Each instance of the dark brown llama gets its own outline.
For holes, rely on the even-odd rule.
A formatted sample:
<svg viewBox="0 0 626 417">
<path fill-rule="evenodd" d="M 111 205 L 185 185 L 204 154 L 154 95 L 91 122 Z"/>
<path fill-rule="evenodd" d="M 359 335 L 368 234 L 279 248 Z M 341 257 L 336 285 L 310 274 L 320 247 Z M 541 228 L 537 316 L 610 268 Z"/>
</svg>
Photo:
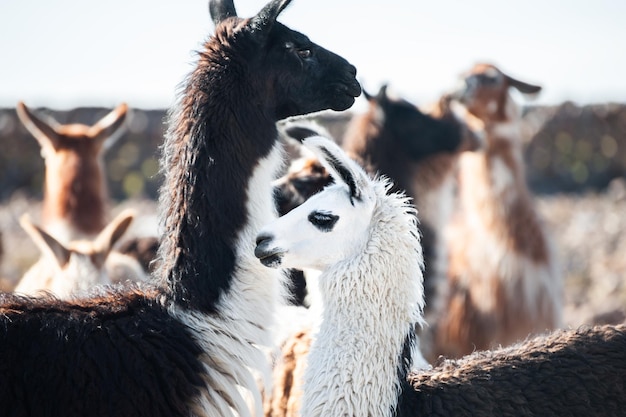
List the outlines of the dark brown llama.
<svg viewBox="0 0 626 417">
<path fill-rule="evenodd" d="M 208 6 L 217 28 L 200 51 L 196 67 L 187 78 L 179 100 L 171 114 L 161 162 L 165 177 L 160 199 L 163 230 L 159 264 L 151 285 L 131 285 L 105 290 L 90 297 L 66 302 L 51 298 L 36 299 L 1 293 L 0 299 L 0 416 L 167 416 L 202 417 L 262 415 L 261 400 L 254 372 L 266 372 L 267 364 L 260 347 L 270 342 L 269 328 L 282 274 L 262 267 L 254 257 L 254 238 L 261 225 L 276 216 L 270 183 L 283 160 L 275 122 L 283 118 L 329 109 L 346 110 L 360 93 L 355 68 L 344 59 L 311 42 L 306 36 L 275 21 L 291 0 L 272 0 L 253 18 L 238 18 L 232 1 L 212 0 Z"/>
<path fill-rule="evenodd" d="M 387 92 L 387 86 L 383 85 L 376 95 L 365 94 L 369 104 L 368 110 L 352 119 L 343 138 L 342 147 L 350 156 L 358 161 L 371 174 L 383 174 L 394 182 L 393 192 L 401 190 L 413 199 L 419 211 L 422 210 L 422 195 L 427 198 L 425 187 L 430 191 L 440 183 L 426 183 L 431 178 L 427 175 L 433 170 L 433 158 L 443 155 L 449 157 L 445 165 L 441 163 L 439 169 L 451 169 L 451 160 L 458 150 L 465 146 L 468 134 L 466 128 L 454 118 L 449 110 L 443 111 L 435 117 L 421 111 L 412 103 L 404 99 L 391 97 Z M 424 282 L 428 312 L 435 293 L 438 237 L 435 216 L 426 217 L 420 216 L 420 229 L 425 262 L 425 277 Z M 439 172 L 441 181 L 445 180 L 447 172 Z"/>
</svg>

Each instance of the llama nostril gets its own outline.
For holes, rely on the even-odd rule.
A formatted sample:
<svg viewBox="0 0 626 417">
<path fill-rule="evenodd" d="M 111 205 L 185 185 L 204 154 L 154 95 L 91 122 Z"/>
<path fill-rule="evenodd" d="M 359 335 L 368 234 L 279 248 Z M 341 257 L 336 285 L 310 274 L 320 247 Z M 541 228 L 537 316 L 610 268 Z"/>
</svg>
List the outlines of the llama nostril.
<svg viewBox="0 0 626 417">
<path fill-rule="evenodd" d="M 273 239 L 273 236 L 270 234 L 265 233 L 261 233 L 257 236 L 256 241 L 256 245 L 258 246 L 269 241 Z"/>
</svg>

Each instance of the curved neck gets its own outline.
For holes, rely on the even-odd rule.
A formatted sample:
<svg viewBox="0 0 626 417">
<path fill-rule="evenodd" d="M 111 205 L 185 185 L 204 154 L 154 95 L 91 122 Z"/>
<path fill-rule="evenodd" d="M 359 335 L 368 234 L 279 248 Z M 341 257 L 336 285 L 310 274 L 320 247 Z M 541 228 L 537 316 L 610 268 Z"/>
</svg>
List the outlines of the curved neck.
<svg viewBox="0 0 626 417">
<path fill-rule="evenodd" d="M 159 252 L 161 267 L 157 274 L 175 301 L 186 306 L 204 311 L 215 312 L 220 297 L 230 289 L 238 263 L 238 246 L 242 236 L 256 233 L 252 215 L 261 216 L 266 223 L 274 216 L 270 181 L 279 166 L 278 158 L 270 156 L 277 143 L 276 120 L 246 94 L 247 80 L 240 74 L 233 74 L 212 60 L 210 55 L 201 55 L 197 68 L 191 75 L 177 109 L 170 115 L 171 124 L 163 149 L 163 165 L 166 171 L 160 199 L 163 228 L 163 238 Z M 258 191 L 249 186 L 255 182 L 262 183 L 259 178 L 267 179 L 267 186 Z M 254 203 L 254 212 L 247 207 Z M 252 249 L 247 257 L 254 258 Z"/>
<path fill-rule="evenodd" d="M 411 226 L 406 225 L 398 229 L 387 221 L 380 233 L 373 233 L 367 250 L 361 255 L 326 270 L 318 279 L 323 301 L 323 320 L 309 353 L 307 369 L 305 376 L 302 412 L 303 417 L 335 415 L 391 416 L 396 408 L 402 380 L 412 365 L 417 341 L 414 332 L 416 325 L 421 324 L 421 316 L 423 297 L 421 263 L 421 254 Z"/>
</svg>

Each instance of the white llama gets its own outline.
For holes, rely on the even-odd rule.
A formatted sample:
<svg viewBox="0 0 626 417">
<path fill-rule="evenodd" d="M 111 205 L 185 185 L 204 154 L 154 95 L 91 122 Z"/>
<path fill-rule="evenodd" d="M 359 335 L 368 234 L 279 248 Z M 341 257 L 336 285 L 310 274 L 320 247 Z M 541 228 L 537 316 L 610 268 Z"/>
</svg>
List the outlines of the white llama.
<svg viewBox="0 0 626 417">
<path fill-rule="evenodd" d="M 416 347 L 415 327 L 422 323 L 423 296 L 422 277 L 423 258 L 417 230 L 415 210 L 403 194 L 387 194 L 392 184 L 386 180 L 372 181 L 356 163 L 347 157 L 334 142 L 320 137 L 311 137 L 304 141 L 330 172 L 337 182 L 259 232 L 255 253 L 266 266 L 318 269 L 324 271 L 317 280 L 323 297 L 323 324 L 315 338 L 308 359 L 302 410 L 303 415 L 343 415 L 366 416 L 383 415 L 400 387 L 399 372 L 406 374 L 414 359 L 420 356 Z M 367 298 L 377 311 L 376 315 L 364 314 L 361 298 Z M 341 356 L 341 367 L 336 364 L 336 354 Z M 399 355 L 403 355 L 402 367 L 398 368 Z M 376 376 L 376 383 L 370 383 L 372 376 Z M 364 331 L 372 337 L 363 338 Z M 418 365 L 426 365 L 422 358 Z"/>
<path fill-rule="evenodd" d="M 537 416 L 541 415 L 584 416 L 620 415 L 626 402 L 626 326 L 600 326 L 590 329 L 562 331 L 493 352 L 479 352 L 457 361 L 444 361 L 431 370 L 423 364 L 414 330 L 422 321 L 423 299 L 421 249 L 419 238 L 416 234 L 416 212 L 402 194 L 388 194 L 389 182 L 385 180 L 372 180 L 331 141 L 316 136 L 303 142 L 316 153 L 335 179 L 335 183 L 286 215 L 265 226 L 258 235 L 255 254 L 266 267 L 320 268 L 319 287 L 323 304 L 323 320 L 310 348 L 305 375 L 301 415 L 333 417 L 357 416 L 380 417 L 405 416 Z"/>
</svg>

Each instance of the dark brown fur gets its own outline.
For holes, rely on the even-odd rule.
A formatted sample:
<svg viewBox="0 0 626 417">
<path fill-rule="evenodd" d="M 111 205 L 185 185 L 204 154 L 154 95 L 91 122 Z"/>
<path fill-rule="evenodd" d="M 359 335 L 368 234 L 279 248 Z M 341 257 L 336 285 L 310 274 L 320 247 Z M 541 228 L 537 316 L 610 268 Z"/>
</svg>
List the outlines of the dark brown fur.
<svg viewBox="0 0 626 417">
<path fill-rule="evenodd" d="M 549 335 L 531 339 L 521 344 L 493 351 L 478 352 L 458 360 L 445 360 L 432 369 L 411 374 L 403 390 L 397 416 L 483 416 L 516 417 L 535 416 L 600 417 L 623 416 L 626 403 L 626 326 L 620 325 L 557 331 Z"/>
<path fill-rule="evenodd" d="M 368 96 L 369 106 L 366 112 L 353 118 L 348 127 L 342 142 L 342 148 L 372 174 L 382 174 L 392 179 L 394 186 L 391 191 L 403 191 L 414 200 L 416 207 L 421 210 L 420 190 L 415 182 L 428 178 L 434 187 L 439 184 L 426 174 L 435 170 L 434 177 L 444 178 L 445 168 L 450 168 L 453 163 L 453 154 L 462 146 L 466 129 L 451 115 L 446 102 L 440 106 L 437 117 L 424 114 L 414 105 L 406 100 L 389 98 L 384 85 L 376 96 Z M 437 236 L 436 225 L 428 221 L 428 218 L 420 217 L 420 227 L 425 263 L 425 275 L 426 307 L 430 309 L 435 292 L 435 271 Z M 441 157 L 450 165 L 444 166 L 443 161 L 438 169 L 433 169 L 429 159 Z M 424 177 L 421 176 L 422 165 L 426 165 Z"/>
</svg>

